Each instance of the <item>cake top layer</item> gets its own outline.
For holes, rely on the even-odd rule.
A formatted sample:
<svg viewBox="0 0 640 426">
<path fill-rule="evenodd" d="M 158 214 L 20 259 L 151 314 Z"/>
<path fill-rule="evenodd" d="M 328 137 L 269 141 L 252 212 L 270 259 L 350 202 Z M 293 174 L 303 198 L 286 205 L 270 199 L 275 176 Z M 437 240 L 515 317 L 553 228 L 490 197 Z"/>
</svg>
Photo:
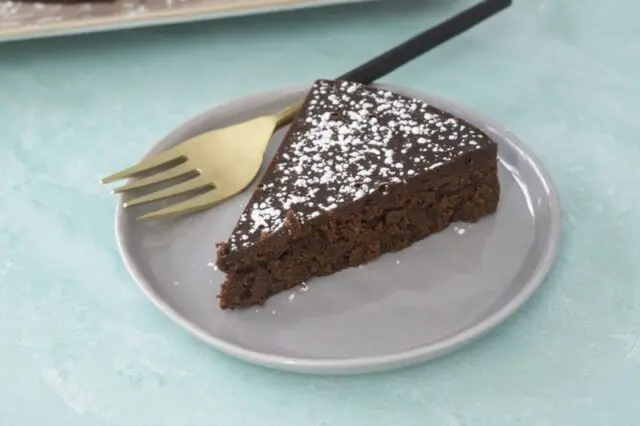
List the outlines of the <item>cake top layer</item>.
<svg viewBox="0 0 640 426">
<path fill-rule="evenodd" d="M 260 185 L 239 220 L 229 241 L 230 251 L 248 247 L 260 239 L 262 232 L 273 233 L 283 228 L 289 210 L 302 222 L 379 190 L 386 184 L 405 182 L 415 176 L 448 163 L 465 154 L 495 144 L 484 133 L 462 120 L 420 101 L 402 96 L 388 91 L 351 82 L 319 80 L 313 86 L 307 97 L 306 104 L 275 156 Z"/>
</svg>

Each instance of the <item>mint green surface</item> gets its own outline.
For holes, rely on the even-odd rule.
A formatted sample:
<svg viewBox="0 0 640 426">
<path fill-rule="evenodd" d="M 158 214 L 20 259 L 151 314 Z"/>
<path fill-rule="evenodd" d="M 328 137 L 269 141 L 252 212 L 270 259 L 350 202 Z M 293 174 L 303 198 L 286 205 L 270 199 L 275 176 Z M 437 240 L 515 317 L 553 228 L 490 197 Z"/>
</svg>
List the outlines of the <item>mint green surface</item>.
<svg viewBox="0 0 640 426">
<path fill-rule="evenodd" d="M 519 0 L 506 12 L 388 77 L 386 82 L 410 86 L 464 102 L 503 122 L 533 147 L 557 183 L 564 211 L 564 238 L 558 262 L 540 292 L 512 319 L 482 340 L 451 355 L 422 366 L 379 375 L 341 378 L 292 375 L 251 366 L 223 356 L 188 336 L 152 307 L 128 276 L 116 250 L 112 226 L 115 201 L 97 179 L 136 160 L 150 145 L 184 120 L 212 106 L 250 93 L 337 75 L 472 2 L 387 0 L 377 3 L 125 32 L 0 45 L 0 426 L 44 425 L 51 426 L 345 425 L 386 426 L 636 425 L 640 420 L 640 225 L 640 118 L 640 34 L 637 29 L 640 3 L 631 1 Z"/>
</svg>

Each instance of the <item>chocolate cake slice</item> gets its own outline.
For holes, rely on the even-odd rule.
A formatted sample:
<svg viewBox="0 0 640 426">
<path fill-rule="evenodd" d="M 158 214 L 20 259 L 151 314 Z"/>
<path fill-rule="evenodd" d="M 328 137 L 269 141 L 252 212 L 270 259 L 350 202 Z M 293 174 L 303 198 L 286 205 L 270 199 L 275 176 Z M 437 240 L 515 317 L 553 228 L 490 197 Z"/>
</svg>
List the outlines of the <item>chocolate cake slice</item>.
<svg viewBox="0 0 640 426">
<path fill-rule="evenodd" d="M 497 174 L 497 146 L 486 134 L 463 120 L 419 101 L 384 90 L 346 81 L 319 80 L 313 85 L 302 108 L 234 229 L 228 241 L 218 245 L 217 265 L 227 276 L 219 294 L 221 308 L 230 309 L 262 304 L 272 295 L 300 284 L 312 277 L 326 275 L 371 261 L 384 253 L 401 250 L 456 221 L 474 222 L 496 210 L 500 192 Z"/>
</svg>

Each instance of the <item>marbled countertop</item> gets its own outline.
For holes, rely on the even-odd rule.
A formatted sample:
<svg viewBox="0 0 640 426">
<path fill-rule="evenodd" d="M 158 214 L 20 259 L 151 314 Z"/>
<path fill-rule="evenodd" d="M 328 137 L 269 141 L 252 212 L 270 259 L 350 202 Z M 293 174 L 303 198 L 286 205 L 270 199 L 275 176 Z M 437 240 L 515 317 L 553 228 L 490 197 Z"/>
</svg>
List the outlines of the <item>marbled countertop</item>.
<svg viewBox="0 0 640 426">
<path fill-rule="evenodd" d="M 387 0 L 376 3 L 115 33 L 98 34 L 0 45 L 0 422 L 1 426 L 206 425 L 381 425 L 511 426 L 516 425 L 635 425 L 640 419 L 640 243 L 640 123 L 637 112 L 640 95 L 640 34 L 637 29 L 640 3 L 628 1 L 516 0 L 513 8 L 388 77 L 385 81 L 419 88 L 467 103 L 505 123 L 533 148 L 556 181 L 564 210 L 564 238 L 558 262 L 541 290 L 517 315 L 482 340 L 451 355 L 421 366 L 379 375 L 340 378 L 293 375 L 250 366 L 213 351 L 175 326 L 146 300 L 126 272 L 118 256 L 112 228 L 114 200 L 97 178 L 132 162 L 173 127 L 209 107 L 246 94 L 338 74 L 472 2 L 464 0 Z"/>
</svg>

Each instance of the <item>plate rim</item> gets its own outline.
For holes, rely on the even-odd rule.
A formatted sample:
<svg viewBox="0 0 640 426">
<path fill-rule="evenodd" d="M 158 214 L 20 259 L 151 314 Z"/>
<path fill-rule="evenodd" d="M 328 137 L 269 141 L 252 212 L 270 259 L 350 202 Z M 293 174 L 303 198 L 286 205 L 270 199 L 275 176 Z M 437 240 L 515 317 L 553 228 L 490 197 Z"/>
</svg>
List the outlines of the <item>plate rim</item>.
<svg viewBox="0 0 640 426">
<path fill-rule="evenodd" d="M 115 231 L 118 250 L 127 270 L 145 296 L 163 313 L 193 336 L 223 353 L 252 364 L 292 372 L 328 375 L 359 374 L 386 371 L 427 361 L 446 354 L 476 340 L 495 328 L 516 312 L 528 300 L 544 281 L 556 258 L 560 243 L 562 220 L 558 193 L 549 173 L 534 153 L 530 151 L 520 139 L 505 126 L 488 116 L 456 101 L 417 89 L 391 84 L 376 84 L 375 86 L 401 92 L 410 91 L 415 94 L 431 99 L 437 103 L 447 103 L 463 114 L 470 114 L 482 120 L 508 139 L 531 162 L 547 191 L 551 216 L 549 233 L 545 239 L 543 254 L 530 278 L 519 292 L 496 312 L 469 327 L 439 341 L 404 351 L 387 355 L 341 359 L 318 359 L 298 358 L 265 353 L 245 348 L 209 334 L 199 326 L 181 315 L 160 297 L 137 269 L 122 240 L 124 211 L 120 197 L 116 206 L 115 217 Z M 215 111 L 230 110 L 246 102 L 257 99 L 276 99 L 294 95 L 308 89 L 310 85 L 296 84 L 248 95 L 209 109 L 182 123 L 151 147 L 145 154 L 143 158 L 153 155 L 158 147 L 169 137 Z"/>
</svg>

